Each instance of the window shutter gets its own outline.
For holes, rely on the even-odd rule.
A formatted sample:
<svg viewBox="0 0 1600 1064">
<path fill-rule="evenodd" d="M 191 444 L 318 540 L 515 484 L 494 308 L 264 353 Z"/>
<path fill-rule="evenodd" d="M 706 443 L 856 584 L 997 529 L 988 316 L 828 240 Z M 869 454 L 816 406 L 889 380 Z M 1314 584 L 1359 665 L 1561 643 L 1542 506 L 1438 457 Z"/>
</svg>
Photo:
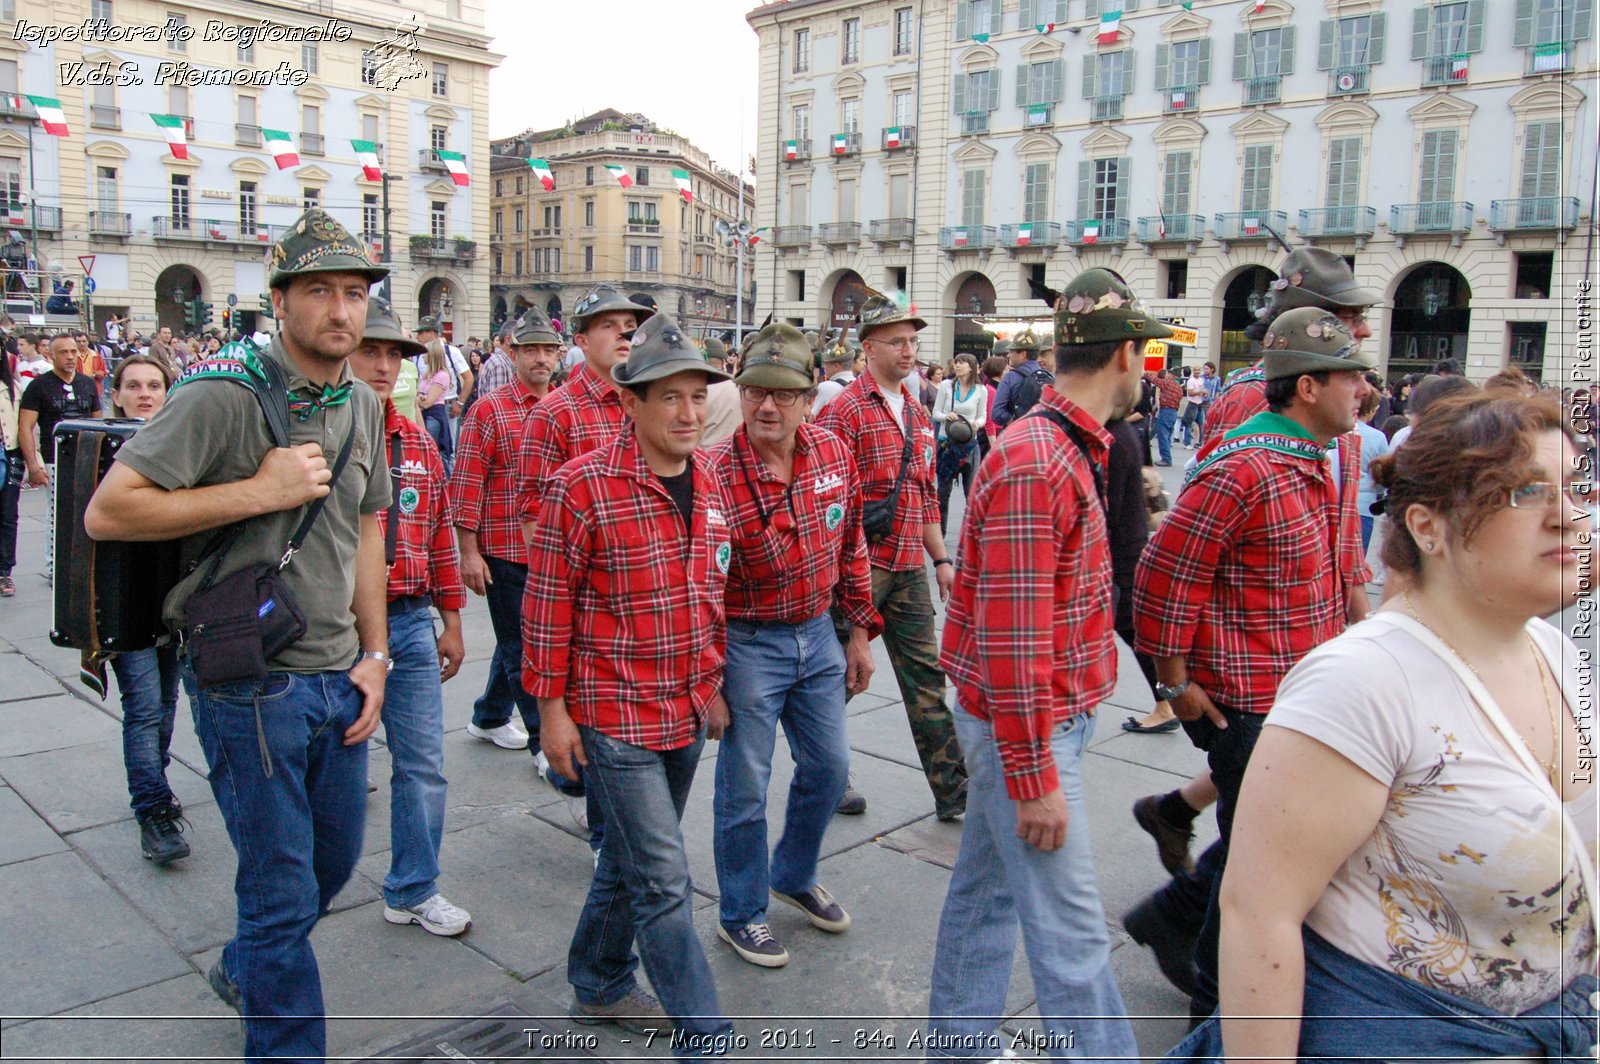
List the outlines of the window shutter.
<svg viewBox="0 0 1600 1064">
<path fill-rule="evenodd" d="M 1482 51 L 1485 7 L 1484 0 L 1468 0 L 1468 10 L 1465 52 L 1474 53 Z"/>
<path fill-rule="evenodd" d="M 1080 160 L 1079 165 L 1078 188 L 1078 202 L 1077 219 L 1081 221 L 1091 217 L 1092 192 L 1093 188 L 1094 164 L 1093 160 Z"/>
<path fill-rule="evenodd" d="M 1568 31 L 1569 40 L 1587 40 L 1590 36 L 1590 28 L 1592 20 L 1592 0 L 1575 0 L 1571 9 L 1571 21 Z"/>
<path fill-rule="evenodd" d="M 1117 173 L 1115 191 L 1115 217 L 1119 219 L 1126 219 L 1129 215 L 1129 190 L 1131 174 L 1131 157 L 1122 157 L 1117 160 Z"/>
<path fill-rule="evenodd" d="M 1069 0 L 1055 0 L 1055 15 L 1053 20 L 1058 26 L 1063 24 L 1068 20 Z"/>
<path fill-rule="evenodd" d="M 1084 59 L 1082 86 L 1083 98 L 1090 100 L 1094 99 L 1096 92 L 1096 80 L 1098 55 L 1094 53 L 1086 53 Z"/>
<path fill-rule="evenodd" d="M 1016 104 L 1019 108 L 1026 108 L 1030 102 L 1029 98 L 1030 64 L 1024 63 L 1017 66 Z"/>
<path fill-rule="evenodd" d="M 964 41 L 970 38 L 970 18 L 972 3 L 968 0 L 960 0 L 956 6 L 955 39 L 959 41 Z"/>
<path fill-rule="evenodd" d="M 998 36 L 1002 31 L 1002 5 L 1001 0 L 993 0 L 991 8 L 990 26 L 989 31 L 992 35 Z"/>
<path fill-rule="evenodd" d="M 958 73 L 953 77 L 952 92 L 953 110 L 956 115 L 964 114 L 967 110 L 968 81 L 969 75 L 965 73 Z"/>
<path fill-rule="evenodd" d="M 987 72 L 988 89 L 985 109 L 992 112 L 998 108 L 999 101 L 1000 77 L 999 68 L 995 68 Z M 997 10 L 999 6 L 997 2 L 996 6 Z"/>
<path fill-rule="evenodd" d="M 1368 53 L 1369 63 L 1374 66 L 1383 63 L 1387 14 L 1379 12 L 1370 16 L 1370 31 Z"/>
<path fill-rule="evenodd" d="M 1021 0 L 1019 7 L 1019 30 L 1025 30 L 1034 26 L 1041 20 L 1036 18 L 1035 9 L 1040 0 Z"/>
<path fill-rule="evenodd" d="M 1514 35 L 1514 47 L 1524 48 L 1529 47 L 1533 44 L 1534 23 L 1534 0 L 1517 0 L 1515 12 Z"/>
<path fill-rule="evenodd" d="M 1248 32 L 1235 33 L 1234 50 L 1233 79 L 1237 81 L 1244 81 L 1248 74 L 1250 36 Z"/>
<path fill-rule="evenodd" d="M 1044 101 L 1052 104 L 1061 102 L 1063 95 L 1065 68 L 1065 62 L 1062 58 L 1051 62 L 1046 69 L 1049 73 L 1049 92 L 1044 96 Z"/>
<path fill-rule="evenodd" d="M 1171 44 L 1164 43 L 1158 43 L 1156 51 L 1155 88 L 1159 91 L 1169 88 Z"/>
<path fill-rule="evenodd" d="M 1210 39 L 1206 38 L 1200 41 L 1199 53 L 1196 82 L 1197 85 L 1204 85 L 1209 83 L 1211 75 L 1211 58 L 1212 44 Z"/>
<path fill-rule="evenodd" d="M 1085 0 L 1086 4 L 1084 18 L 1097 18 L 1101 13 L 1101 0 Z"/>
<path fill-rule="evenodd" d="M 1124 0 L 1121 6 L 1120 10 L 1124 12 L 1131 12 L 1136 10 L 1138 5 L 1138 0 Z"/>
<path fill-rule="evenodd" d="M 1124 54 L 1124 62 L 1121 86 L 1121 93 L 1125 96 L 1132 94 L 1135 81 L 1135 52 L 1131 49 L 1125 49 Z"/>
<path fill-rule="evenodd" d="M 1431 8 L 1422 5 L 1415 8 L 1413 14 L 1413 29 L 1411 58 L 1415 60 L 1421 60 L 1429 57 L 1429 42 L 1431 23 Z"/>
<path fill-rule="evenodd" d="M 1285 25 L 1281 31 L 1281 45 L 1279 73 L 1283 75 L 1293 75 L 1295 68 L 1296 27 L 1292 25 Z"/>
<path fill-rule="evenodd" d="M 1319 27 L 1318 70 L 1331 70 L 1335 64 L 1335 48 L 1338 30 L 1338 19 L 1328 19 L 1321 22 Z"/>
</svg>

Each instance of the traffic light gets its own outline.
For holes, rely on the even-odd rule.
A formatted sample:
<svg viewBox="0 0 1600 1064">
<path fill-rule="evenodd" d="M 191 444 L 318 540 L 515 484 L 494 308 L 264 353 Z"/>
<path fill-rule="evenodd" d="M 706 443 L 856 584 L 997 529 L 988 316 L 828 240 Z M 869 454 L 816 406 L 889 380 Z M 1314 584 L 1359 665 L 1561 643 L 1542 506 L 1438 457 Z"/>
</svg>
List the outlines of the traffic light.
<svg viewBox="0 0 1600 1064">
<path fill-rule="evenodd" d="M 197 332 L 202 330 L 213 322 L 212 304 L 196 297 L 188 305 L 188 324 L 190 328 Z"/>
<path fill-rule="evenodd" d="M 222 319 L 222 324 L 225 333 L 230 331 L 232 326 L 232 309 L 224 309 Z"/>
<path fill-rule="evenodd" d="M 270 293 L 265 292 L 260 294 L 260 310 L 258 313 L 267 319 L 274 319 L 273 305 Z"/>
</svg>

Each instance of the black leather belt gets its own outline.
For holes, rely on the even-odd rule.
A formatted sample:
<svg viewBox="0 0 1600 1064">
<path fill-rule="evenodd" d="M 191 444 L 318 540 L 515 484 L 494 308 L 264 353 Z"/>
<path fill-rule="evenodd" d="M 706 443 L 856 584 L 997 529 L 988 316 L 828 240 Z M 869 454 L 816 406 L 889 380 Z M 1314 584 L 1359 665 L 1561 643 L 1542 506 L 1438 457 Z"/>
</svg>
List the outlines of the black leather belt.
<svg viewBox="0 0 1600 1064">
<path fill-rule="evenodd" d="M 389 617 L 419 609 L 429 609 L 434 604 L 430 593 L 417 595 L 402 596 L 387 603 L 387 612 Z"/>
</svg>

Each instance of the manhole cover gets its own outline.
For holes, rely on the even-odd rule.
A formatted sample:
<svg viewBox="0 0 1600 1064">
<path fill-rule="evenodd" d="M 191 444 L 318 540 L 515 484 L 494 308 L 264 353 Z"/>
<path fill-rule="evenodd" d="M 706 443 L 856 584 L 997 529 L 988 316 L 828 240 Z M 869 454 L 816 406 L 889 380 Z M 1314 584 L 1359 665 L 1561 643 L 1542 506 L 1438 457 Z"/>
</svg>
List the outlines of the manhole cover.
<svg viewBox="0 0 1600 1064">
<path fill-rule="evenodd" d="M 458 1019 L 431 1032 L 370 1057 L 358 1064 L 409 1064 L 426 1061 L 454 1061 L 483 1062 L 516 1059 L 545 1061 L 551 1064 L 574 1064 L 603 1059 L 588 1050 L 598 1046 L 598 1036 L 564 1016 L 534 1016 L 509 1003 L 500 1003 L 478 1017 Z"/>
</svg>

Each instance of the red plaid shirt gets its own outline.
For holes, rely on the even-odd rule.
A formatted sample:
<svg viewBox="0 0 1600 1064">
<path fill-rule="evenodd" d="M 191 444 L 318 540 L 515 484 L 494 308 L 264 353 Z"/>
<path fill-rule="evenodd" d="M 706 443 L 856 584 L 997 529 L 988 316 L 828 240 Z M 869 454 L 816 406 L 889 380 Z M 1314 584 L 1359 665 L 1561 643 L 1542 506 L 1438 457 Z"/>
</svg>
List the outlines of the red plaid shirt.
<svg viewBox="0 0 1600 1064">
<path fill-rule="evenodd" d="M 1218 703 L 1242 712 L 1267 713 L 1283 676 L 1311 650 L 1344 631 L 1346 620 L 1345 576 L 1340 565 L 1337 490 L 1324 457 L 1291 455 L 1252 446 L 1226 456 L 1200 472 L 1183 488 L 1171 512 L 1154 531 L 1136 569 L 1134 609 L 1137 649 L 1154 656 L 1185 656 L 1190 676 Z M 1294 421 L 1265 413 L 1252 420 L 1248 429 L 1313 441 Z"/>
<path fill-rule="evenodd" d="M 1017 800 L 1041 797 L 1060 786 L 1049 742 L 1052 731 L 1065 718 L 1093 711 L 1114 689 L 1118 660 L 1113 640 L 1115 604 L 1107 527 L 1088 459 L 1057 425 L 1042 416 L 1025 416 L 1013 421 L 982 463 L 963 528 L 959 564 L 943 633 L 941 664 L 954 683 L 964 710 L 991 721 L 1009 796 Z M 1050 386 L 1043 388 L 1039 406 L 1063 413 L 1079 430 L 1095 462 L 1105 471 L 1112 439 L 1096 421 Z"/>
<path fill-rule="evenodd" d="M 1175 381 L 1168 378 L 1157 378 L 1154 382 L 1157 388 L 1159 397 L 1159 409 L 1178 409 L 1184 396 L 1184 388 Z"/>
<path fill-rule="evenodd" d="M 892 491 L 899 472 L 906 439 L 904 425 L 893 416 L 883 391 L 869 372 L 852 382 L 818 414 L 815 424 L 837 435 L 856 459 L 864 500 L 882 499 Z M 902 389 L 911 423 L 912 452 L 898 504 L 892 534 L 867 548 L 871 565 L 894 572 L 924 568 L 923 525 L 939 523 L 934 461 L 936 438 L 929 417 L 916 396 L 903 384 Z"/>
<path fill-rule="evenodd" d="M 481 554 L 520 565 L 527 559 L 517 503 L 518 459 L 528 416 L 540 401 L 523 381 L 517 379 L 473 404 L 463 419 L 451 480 L 451 524 L 476 534 Z"/>
<path fill-rule="evenodd" d="M 551 394 L 529 416 L 518 461 L 519 516 L 523 522 L 532 522 L 540 511 L 542 500 L 557 470 L 568 461 L 616 441 L 627 420 L 616 390 L 606 385 L 597 374 L 584 368 Z"/>
<path fill-rule="evenodd" d="M 852 458 L 837 437 L 811 424 L 798 426 L 791 483 L 786 486 L 757 456 L 742 423 L 734 434 L 708 451 L 709 464 L 730 499 L 733 553 L 727 580 L 726 607 L 729 618 L 757 622 L 799 623 L 817 617 L 831 605 L 837 605 L 847 620 L 875 637 L 882 631 L 881 619 L 872 604 L 869 566 L 860 525 L 859 489 Z"/>
<path fill-rule="evenodd" d="M 608 446 L 564 465 L 553 478 L 532 530 L 523 614 L 523 685 L 535 698 L 565 697 L 571 719 L 622 741 L 658 751 L 686 747 L 700 733 L 707 705 L 720 690 L 725 652 L 724 580 L 731 555 L 728 502 L 704 452 L 694 452 L 695 488 L 692 531 L 686 531 L 680 512 L 661 481 L 648 469 L 631 425 Z"/>
<path fill-rule="evenodd" d="M 390 601 L 409 596 L 432 594 L 434 605 L 442 610 L 459 610 L 467 603 L 452 524 L 446 519 L 447 509 L 446 480 L 438 449 L 426 431 L 399 413 L 392 401 L 386 401 L 383 452 L 385 465 L 389 462 L 389 442 L 396 434 L 400 437 L 401 477 L 394 503 L 399 516 L 395 560 L 388 572 L 387 596 Z M 378 512 L 379 527 L 386 537 L 389 511 Z"/>
</svg>

